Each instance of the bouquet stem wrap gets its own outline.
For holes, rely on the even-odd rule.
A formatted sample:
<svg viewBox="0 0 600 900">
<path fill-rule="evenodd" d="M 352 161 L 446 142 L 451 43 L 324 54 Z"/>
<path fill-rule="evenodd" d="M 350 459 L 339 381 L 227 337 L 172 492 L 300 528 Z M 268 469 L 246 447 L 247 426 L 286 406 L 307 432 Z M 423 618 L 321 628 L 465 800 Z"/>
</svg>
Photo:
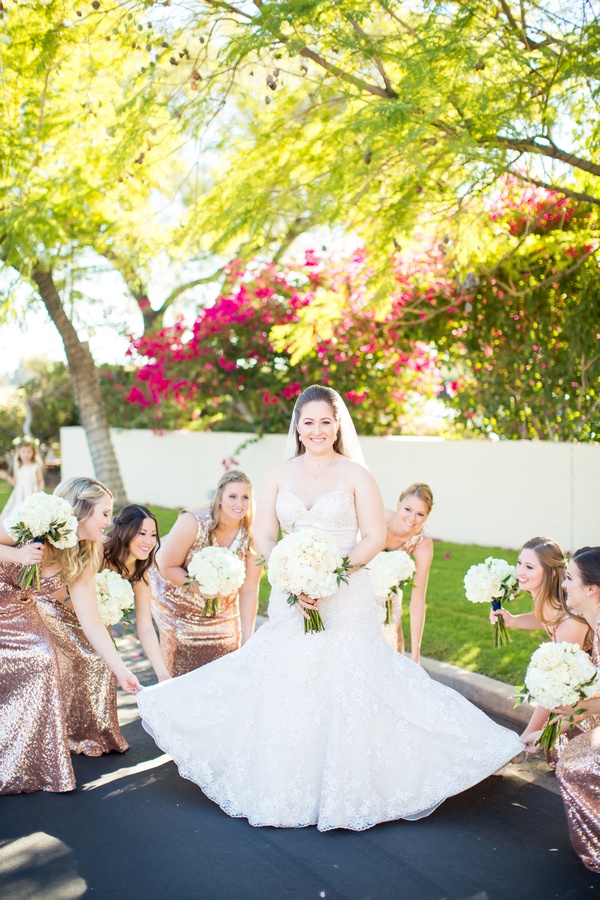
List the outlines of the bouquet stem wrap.
<svg viewBox="0 0 600 900">
<path fill-rule="evenodd" d="M 493 627 L 493 636 L 494 648 L 496 649 L 512 642 L 512 638 L 509 633 L 503 618 L 502 616 L 498 616 Z M 501 600 L 492 600 L 492 608 L 495 612 L 502 608 Z"/>
</svg>

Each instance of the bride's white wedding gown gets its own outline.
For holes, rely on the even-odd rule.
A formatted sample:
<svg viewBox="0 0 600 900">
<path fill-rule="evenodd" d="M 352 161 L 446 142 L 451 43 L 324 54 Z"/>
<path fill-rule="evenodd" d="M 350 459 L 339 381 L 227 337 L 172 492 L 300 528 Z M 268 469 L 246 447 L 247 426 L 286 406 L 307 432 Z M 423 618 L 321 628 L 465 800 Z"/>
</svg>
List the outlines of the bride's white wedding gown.
<svg viewBox="0 0 600 900">
<path fill-rule="evenodd" d="M 290 827 L 317 825 L 320 830 L 339 828 L 363 830 L 383 821 L 429 815 L 445 798 L 469 787 L 496 771 L 523 749 L 515 733 L 496 724 L 456 692 L 431 680 L 425 671 L 390 648 L 380 632 L 382 612 L 374 597 L 367 571 L 357 571 L 335 595 L 319 604 L 326 631 L 305 636 L 301 614 L 287 603 L 286 596 L 273 590 L 269 604 L 269 619 L 243 648 L 185 675 L 142 690 L 137 698 L 144 725 L 161 749 L 173 757 L 182 776 L 194 781 L 230 815 L 246 817 L 252 825 Z M 310 510 L 289 490 L 279 490 L 276 510 L 283 530 L 314 530 L 331 533 L 345 555 L 356 543 L 357 523 L 353 494 L 337 490 L 321 496 Z"/>
</svg>

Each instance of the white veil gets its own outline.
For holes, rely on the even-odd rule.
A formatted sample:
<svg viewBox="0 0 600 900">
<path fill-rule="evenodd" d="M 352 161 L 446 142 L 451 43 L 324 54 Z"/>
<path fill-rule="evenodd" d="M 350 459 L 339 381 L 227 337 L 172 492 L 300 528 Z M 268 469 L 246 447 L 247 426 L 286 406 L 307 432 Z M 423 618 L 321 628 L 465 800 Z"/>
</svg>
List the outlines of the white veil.
<svg viewBox="0 0 600 900">
<path fill-rule="evenodd" d="M 339 426 L 345 455 L 366 468 L 366 463 L 357 432 L 349 411 L 344 401 L 337 391 L 329 388 L 336 397 L 340 418 Z M 296 426 L 295 421 L 296 405 L 295 403 L 288 431 L 284 453 L 284 460 L 288 460 L 296 455 Z"/>
</svg>

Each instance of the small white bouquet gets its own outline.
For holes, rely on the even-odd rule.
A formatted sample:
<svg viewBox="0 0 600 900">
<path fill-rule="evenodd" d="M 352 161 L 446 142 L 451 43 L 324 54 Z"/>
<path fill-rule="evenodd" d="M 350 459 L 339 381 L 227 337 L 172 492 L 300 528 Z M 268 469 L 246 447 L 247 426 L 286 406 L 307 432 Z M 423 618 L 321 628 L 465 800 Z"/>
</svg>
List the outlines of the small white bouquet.
<svg viewBox="0 0 600 900">
<path fill-rule="evenodd" d="M 203 595 L 209 595 L 202 612 L 202 616 L 208 617 L 217 615 L 219 611 L 219 597 L 227 597 L 237 592 L 244 582 L 246 577 L 246 569 L 245 564 L 237 555 L 227 548 L 218 546 L 208 546 L 196 552 L 191 559 L 188 567 L 189 585 L 193 579 L 197 582 Z"/>
<path fill-rule="evenodd" d="M 101 620 L 108 627 L 116 624 L 124 619 L 128 622 L 128 612 L 134 605 L 134 592 L 130 582 L 114 571 L 109 569 L 104 569 L 96 575 L 96 599 Z"/>
<path fill-rule="evenodd" d="M 36 492 L 18 504 L 4 520 L 3 525 L 7 533 L 20 545 L 32 541 L 43 543 L 47 541 L 59 549 L 74 547 L 78 543 L 77 532 L 78 522 L 69 503 L 63 498 L 43 492 Z M 39 565 L 24 566 L 18 582 L 25 588 L 29 588 L 35 579 L 38 591 L 40 587 Z"/>
<path fill-rule="evenodd" d="M 574 706 L 580 699 L 588 699 L 600 692 L 600 672 L 594 665 L 587 654 L 576 644 L 564 641 L 558 643 L 544 642 L 532 655 L 525 678 L 525 684 L 520 693 L 517 705 L 525 699 L 533 699 L 543 707 L 550 710 L 560 706 Z M 558 715 L 551 716 L 540 737 L 539 744 L 543 749 L 552 749 L 561 731 L 563 719 Z M 586 711 L 582 708 L 574 710 L 571 722 L 576 715 Z"/>
<path fill-rule="evenodd" d="M 351 565 L 348 558 L 343 556 L 329 536 L 321 533 L 293 532 L 284 536 L 272 550 L 268 565 L 268 579 L 273 588 L 287 595 L 290 606 L 296 604 L 301 593 L 313 599 L 321 599 L 332 595 L 343 581 L 347 583 Z M 320 613 L 315 608 L 308 611 L 309 618 L 304 620 L 304 633 L 324 631 L 324 625 Z"/>
<path fill-rule="evenodd" d="M 414 560 L 404 550 L 395 550 L 393 551 L 383 551 L 377 554 L 369 565 L 371 579 L 376 596 L 386 598 L 386 612 L 385 625 L 392 625 L 392 610 L 394 594 L 402 600 L 402 588 L 413 586 L 413 579 L 416 569 Z"/>
<path fill-rule="evenodd" d="M 509 602 L 519 594 L 520 590 L 515 568 L 503 559 L 489 557 L 482 563 L 471 566 L 464 577 L 464 585 L 467 599 L 474 603 L 491 603 L 493 610 L 497 612 L 502 606 L 502 602 Z M 494 626 L 494 647 L 496 648 L 512 642 L 502 616 L 498 616 Z"/>
</svg>

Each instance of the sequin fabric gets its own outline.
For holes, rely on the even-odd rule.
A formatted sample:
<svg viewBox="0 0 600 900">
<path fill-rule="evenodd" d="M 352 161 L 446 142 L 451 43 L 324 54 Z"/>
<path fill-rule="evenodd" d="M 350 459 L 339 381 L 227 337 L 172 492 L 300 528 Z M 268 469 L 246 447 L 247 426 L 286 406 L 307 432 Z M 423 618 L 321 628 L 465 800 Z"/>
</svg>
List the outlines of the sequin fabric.
<svg viewBox="0 0 600 900">
<path fill-rule="evenodd" d="M 152 614 L 159 631 L 161 649 L 168 669 L 173 676 L 182 675 L 236 650 L 241 646 L 241 628 L 238 593 L 220 600 L 219 614 L 203 618 L 204 600 L 185 587 L 181 588 L 163 578 L 155 568 L 150 575 L 152 590 Z M 217 543 L 213 536 L 212 541 L 208 534 L 212 523 L 209 509 L 193 510 L 184 510 L 193 514 L 198 523 L 196 537 L 185 558 L 184 565 L 186 569 L 194 553 L 203 548 Z M 250 540 L 246 530 L 242 525 L 230 549 L 245 560 Z"/>
<path fill-rule="evenodd" d="M 402 603 L 403 599 L 402 594 L 394 596 L 392 603 L 392 623 L 389 625 L 381 624 L 382 633 L 385 638 L 387 643 L 395 650 L 402 653 L 404 652 L 404 638 L 402 622 Z M 401 546 L 394 549 L 400 549 L 407 553 L 412 554 L 416 549 L 430 534 L 424 526 L 418 533 L 412 536 Z M 385 608 L 386 598 L 378 598 L 379 605 Z"/>
<path fill-rule="evenodd" d="M 94 756 L 113 751 L 123 752 L 128 749 L 128 745 L 119 728 L 117 708 L 117 681 L 115 676 L 94 650 L 86 637 L 74 611 L 47 592 L 38 597 L 38 607 L 46 625 L 53 637 L 58 656 L 63 700 L 66 710 L 67 736 L 70 752 Z"/>
<path fill-rule="evenodd" d="M 62 698 L 59 660 L 56 645 L 39 610 L 36 591 L 23 591 L 16 582 L 22 568 L 16 565 L 0 564 L 0 794 L 11 794 L 41 790 L 57 792 L 69 791 L 75 789 L 75 780 L 70 758 L 66 726 L 66 710 Z M 42 580 L 42 592 L 50 592 L 62 587 L 60 580 L 55 577 Z"/>
<path fill-rule="evenodd" d="M 565 806 L 572 845 L 586 867 L 595 872 L 600 872 L 600 715 L 590 715 L 579 724 L 580 733 L 568 741 L 556 766 L 556 777 Z M 596 666 L 600 667 L 600 633 L 596 631 L 593 641 L 592 652 L 592 660 Z"/>
</svg>

